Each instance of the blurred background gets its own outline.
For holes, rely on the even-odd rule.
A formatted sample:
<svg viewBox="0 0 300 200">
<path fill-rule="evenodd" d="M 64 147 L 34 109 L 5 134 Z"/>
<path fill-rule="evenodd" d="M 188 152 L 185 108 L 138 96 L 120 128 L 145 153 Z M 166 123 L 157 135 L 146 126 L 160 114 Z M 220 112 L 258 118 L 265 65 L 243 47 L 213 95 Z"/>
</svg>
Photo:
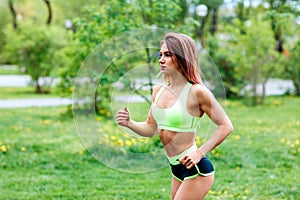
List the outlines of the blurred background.
<svg viewBox="0 0 300 200">
<path fill-rule="evenodd" d="M 217 76 L 222 80 L 221 87 L 213 83 L 208 84 L 227 111 L 235 126 L 235 131 L 221 147 L 211 153 L 211 158 L 219 170 L 219 176 L 207 199 L 297 199 L 300 195 L 299 171 L 300 155 L 299 131 L 300 127 L 299 115 L 300 91 L 300 2 L 296 0 L 114 0 L 107 1 L 102 0 L 0 0 L 0 191 L 0 199 L 170 199 L 168 168 L 161 171 L 142 175 L 128 174 L 110 169 L 95 160 L 81 144 L 73 121 L 72 96 L 78 71 L 90 53 L 102 43 L 121 33 L 141 28 L 166 29 L 187 34 L 195 40 L 201 55 L 200 63 L 208 82 Z M 96 143 L 132 152 L 146 152 L 162 147 L 157 138 L 147 140 L 131 138 L 118 129 L 114 122 L 110 104 L 113 96 L 119 97 L 118 101 L 127 100 L 129 91 L 134 90 L 137 99 L 132 103 L 139 108 L 131 114 L 138 119 L 144 119 L 149 105 L 153 78 L 156 72 L 153 68 L 158 64 L 157 51 L 147 48 L 131 56 L 114 61 L 100 80 L 100 71 L 94 70 L 91 74 L 91 83 L 99 85 L 90 100 L 94 102 L 93 108 L 77 107 L 85 114 L 96 113 L 96 120 L 104 126 L 96 130 L 89 128 L 88 121 L 83 130 L 87 133 L 100 134 L 104 132 L 109 133 Z M 146 73 L 142 69 L 130 79 L 123 79 L 121 91 L 114 91 L 116 82 L 139 63 L 144 63 L 148 73 L 150 86 L 139 90 L 135 87 L 138 83 L 137 74 Z M 207 139 L 199 131 L 196 141 L 199 145 Z M 218 74 L 206 72 L 211 66 L 215 67 Z"/>
</svg>

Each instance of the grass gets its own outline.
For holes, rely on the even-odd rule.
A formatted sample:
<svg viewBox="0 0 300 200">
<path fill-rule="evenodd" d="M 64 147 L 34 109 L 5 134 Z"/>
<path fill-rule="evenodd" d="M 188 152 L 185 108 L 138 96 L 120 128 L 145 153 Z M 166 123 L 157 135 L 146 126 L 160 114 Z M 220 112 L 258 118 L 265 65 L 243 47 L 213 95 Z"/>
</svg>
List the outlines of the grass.
<svg viewBox="0 0 300 200">
<path fill-rule="evenodd" d="M 15 74 L 13 75 L 17 74 L 21 74 L 20 69 L 16 66 L 6 66 L 0 65 L 0 75 L 10 75 Z"/>
<path fill-rule="evenodd" d="M 26 87 L 0 87 L 0 99 L 17 99 L 36 98 L 48 98 L 57 97 L 56 91 L 52 92 L 53 93 L 48 93 L 36 94 L 35 92 L 35 88 L 32 86 L 28 86 Z M 70 97 L 71 99 L 71 95 L 70 93 Z"/>
<path fill-rule="evenodd" d="M 170 199 L 170 172 L 168 167 L 145 173 L 127 173 L 109 167 L 103 164 L 84 148 L 82 144 L 83 138 L 79 138 L 73 118 L 63 118 L 61 114 L 66 111 L 67 107 L 44 107 L 42 108 L 5 109 L 0 110 L 1 114 L 0 121 L 0 199 L 95 199 L 108 200 L 115 199 L 119 200 L 126 199 Z M 300 196 L 300 146 L 299 142 L 300 118 L 299 108 L 300 98 L 292 97 L 269 97 L 265 106 L 251 107 L 246 107 L 241 101 L 233 100 L 222 102 L 235 127 L 234 131 L 224 143 L 208 155 L 216 169 L 215 184 L 206 199 L 296 199 Z M 100 135 L 102 131 L 112 135 L 117 129 L 112 121 L 108 121 L 98 118 L 98 122 L 105 127 L 99 132 L 88 126 L 86 135 L 91 137 Z M 139 103 L 129 108 L 136 119 L 145 119 L 145 107 Z M 209 136 L 203 133 L 210 130 L 209 120 L 205 118 L 201 130 L 198 134 L 201 141 Z M 139 108 L 134 112 L 134 107 Z"/>
</svg>

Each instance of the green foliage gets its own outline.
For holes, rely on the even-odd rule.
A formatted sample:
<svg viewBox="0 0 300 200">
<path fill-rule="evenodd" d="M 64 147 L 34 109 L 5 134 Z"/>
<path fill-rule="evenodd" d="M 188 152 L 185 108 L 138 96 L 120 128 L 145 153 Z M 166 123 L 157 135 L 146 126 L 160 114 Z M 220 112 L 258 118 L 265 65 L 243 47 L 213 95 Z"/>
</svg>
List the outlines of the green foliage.
<svg viewBox="0 0 300 200">
<path fill-rule="evenodd" d="M 289 54 L 286 60 L 285 78 L 288 78 L 292 80 L 294 84 L 296 91 L 296 95 L 300 96 L 300 65 L 299 61 L 300 55 L 300 40 L 298 40 L 298 41 L 294 47 L 289 51 Z"/>
<path fill-rule="evenodd" d="M 212 57 L 213 62 L 217 65 L 220 75 L 224 85 L 226 96 L 226 97 L 231 98 L 233 98 L 239 96 L 239 93 L 241 89 L 244 85 L 244 81 L 242 77 L 235 74 L 235 68 L 236 66 L 232 60 L 230 59 L 225 50 L 226 48 L 226 43 L 222 42 L 218 37 L 220 37 L 218 34 L 216 35 L 209 35 L 206 39 L 206 48 L 208 55 Z M 214 76 L 216 75 L 211 75 Z"/>
<path fill-rule="evenodd" d="M 236 78 L 236 80 L 244 80 L 244 84 L 251 84 L 251 90 L 249 95 L 253 98 L 253 105 L 263 103 L 264 95 L 263 93 L 259 99 L 258 96 L 257 84 L 261 83 L 265 84 L 268 79 L 275 73 L 280 73 L 280 68 L 279 64 L 280 57 L 278 53 L 274 51 L 275 42 L 272 31 L 268 22 L 268 21 L 263 20 L 259 15 L 255 17 L 252 17 L 248 24 L 245 28 L 245 33 L 237 32 L 231 32 L 231 39 L 227 41 L 225 48 L 221 50 L 221 54 L 225 54 L 228 59 L 234 66 L 234 75 Z"/>
<path fill-rule="evenodd" d="M 5 43 L 5 39 L 4 28 L 9 22 L 9 14 L 8 10 L 5 6 L 1 4 L 1 1 L 0 3 L 0 28 L 1 26 L 0 31 L 0 53 L 2 53 L 2 49 Z M 9 25 L 12 26 L 12 25 L 13 24 Z M 1 64 L 1 59 L 0 62 Z"/>
<path fill-rule="evenodd" d="M 28 24 L 23 24 L 19 29 L 15 30 L 11 28 L 7 28 L 5 32 L 6 42 L 3 50 L 4 50 L 2 57 L 6 62 L 11 63 L 17 63 L 20 67 L 24 67 L 26 74 L 30 75 L 35 84 L 37 93 L 43 92 L 39 83 L 39 78 L 45 76 L 49 76 L 51 71 L 55 65 L 53 57 L 58 49 L 65 45 L 64 40 L 64 30 L 58 27 L 50 27 L 41 25 L 39 26 L 35 26 L 30 23 Z"/>
<path fill-rule="evenodd" d="M 152 0 L 131 2 L 122 0 L 113 0 L 105 3 L 99 7 L 94 6 L 84 7 L 82 16 L 74 21 L 74 26 L 75 32 L 70 45 L 58 53 L 61 57 L 68 57 L 61 64 L 58 71 L 62 79 L 61 88 L 65 91 L 72 91 L 73 82 L 81 65 L 88 57 L 92 51 L 104 42 L 120 33 L 139 28 L 147 28 L 153 26 L 165 28 L 174 28 L 180 19 L 181 9 L 178 4 L 178 1 L 156 1 Z M 133 57 L 119 58 L 110 65 L 105 72 L 105 76 L 102 76 L 98 83 L 93 83 L 102 85 L 97 90 L 96 95 L 99 99 L 96 110 L 106 109 L 111 99 L 112 83 L 118 80 L 123 74 L 134 66 L 134 63 L 148 63 L 148 67 L 151 68 L 151 63 L 154 60 L 150 57 L 153 52 L 151 52 L 144 48 L 144 52 L 140 51 Z M 98 79 L 102 72 L 96 69 L 93 71 L 87 72 L 89 77 L 93 77 L 93 80 Z M 177 26 L 178 29 L 187 31 L 191 30 L 188 25 Z M 104 59 L 99 55 L 103 52 L 99 52 L 98 58 L 94 60 Z M 123 53 L 119 50 L 115 49 L 114 52 Z M 119 43 L 114 46 L 118 47 Z M 158 48 L 160 44 L 156 44 Z"/>
</svg>

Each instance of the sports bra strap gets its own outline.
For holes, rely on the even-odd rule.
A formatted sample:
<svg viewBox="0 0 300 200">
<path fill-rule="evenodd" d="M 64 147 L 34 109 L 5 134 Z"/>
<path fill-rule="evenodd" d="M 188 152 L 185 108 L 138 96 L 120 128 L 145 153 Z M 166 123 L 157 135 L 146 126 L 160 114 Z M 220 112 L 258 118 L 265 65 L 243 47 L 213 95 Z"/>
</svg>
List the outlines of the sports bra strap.
<svg viewBox="0 0 300 200">
<path fill-rule="evenodd" d="M 181 102 L 184 104 L 182 105 L 186 105 L 187 101 L 187 98 L 189 90 L 191 86 L 190 82 L 189 84 L 188 82 L 184 87 L 180 94 L 179 98 L 180 102 Z M 157 102 L 161 95 L 164 90 L 165 90 L 166 86 L 162 86 L 157 93 L 155 97 L 154 104 L 155 106 L 157 103 Z"/>
<path fill-rule="evenodd" d="M 162 86 L 157 93 L 155 97 L 154 105 L 156 105 L 158 100 L 165 88 L 165 86 Z"/>
</svg>

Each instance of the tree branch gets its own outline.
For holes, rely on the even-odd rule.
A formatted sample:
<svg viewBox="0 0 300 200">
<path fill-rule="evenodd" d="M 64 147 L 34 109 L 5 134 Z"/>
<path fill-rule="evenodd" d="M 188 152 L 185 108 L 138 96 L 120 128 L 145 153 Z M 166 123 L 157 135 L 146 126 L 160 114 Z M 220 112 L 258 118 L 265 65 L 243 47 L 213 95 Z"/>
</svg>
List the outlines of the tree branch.
<svg viewBox="0 0 300 200">
<path fill-rule="evenodd" d="M 17 21 L 17 15 L 15 10 L 13 6 L 13 0 L 9 0 L 8 2 L 9 4 L 9 8 L 11 13 L 13 17 L 13 25 L 14 29 L 17 29 L 18 26 Z"/>
<path fill-rule="evenodd" d="M 44 0 L 45 4 L 46 3 L 48 10 L 48 14 L 47 25 L 49 26 L 51 24 L 52 18 L 52 9 L 50 4 L 50 0 Z"/>
</svg>

